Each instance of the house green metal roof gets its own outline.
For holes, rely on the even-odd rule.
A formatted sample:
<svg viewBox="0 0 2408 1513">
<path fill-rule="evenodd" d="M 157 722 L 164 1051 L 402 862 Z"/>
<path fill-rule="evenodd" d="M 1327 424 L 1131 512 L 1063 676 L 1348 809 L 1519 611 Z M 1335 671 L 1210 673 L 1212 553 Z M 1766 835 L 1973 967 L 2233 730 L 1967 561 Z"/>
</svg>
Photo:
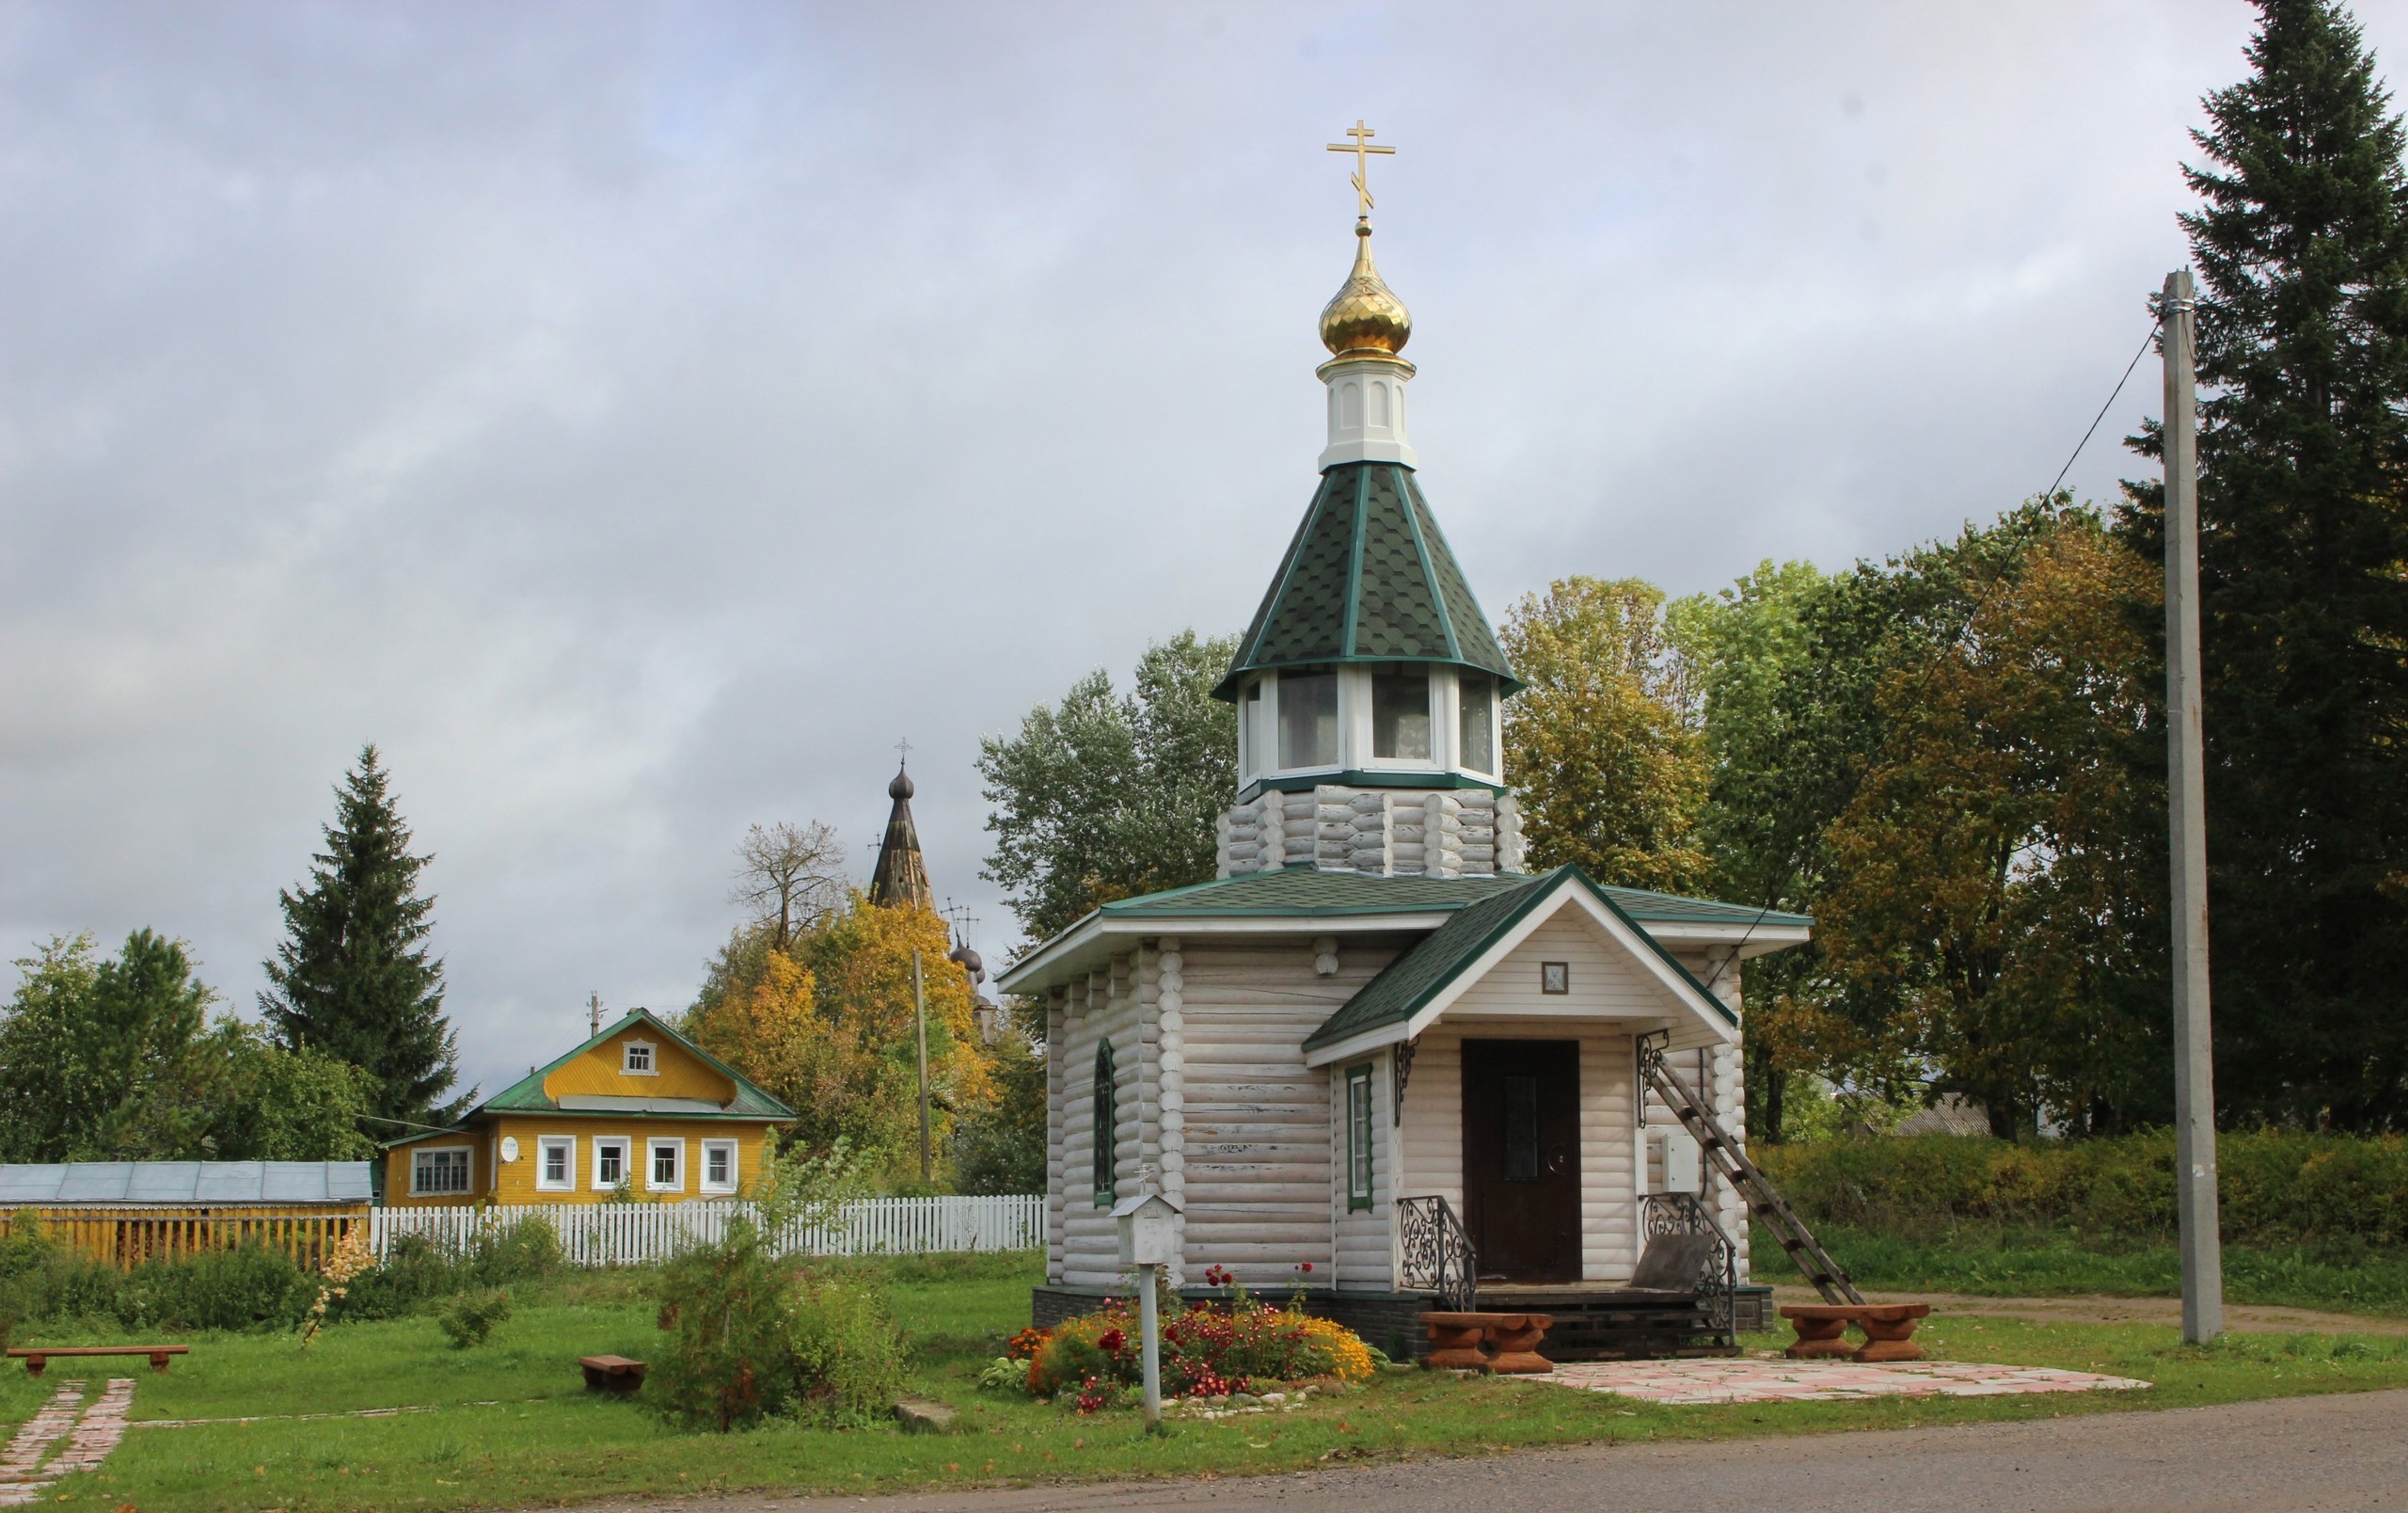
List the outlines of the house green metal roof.
<svg viewBox="0 0 2408 1513">
<path fill-rule="evenodd" d="M 1522 688 L 1407 466 L 1384 461 L 1333 465 L 1323 478 L 1214 697 L 1234 700 L 1245 673 L 1267 668 L 1342 662 L 1428 661 L 1487 671 L 1500 678 L 1508 694 Z"/>
<path fill-rule="evenodd" d="M 1524 874 L 1458 878 L 1370 875 L 1297 867 L 1228 878 L 1107 903 L 1097 912 L 1108 918 L 1280 917 L 1434 913 L 1465 910 L 1499 895 L 1517 892 L 1543 879 Z M 1808 916 L 1591 883 L 1633 921 L 1661 923 L 1812 926 Z"/>
<path fill-rule="evenodd" d="M 797 1116 L 793 1110 L 644 1010 L 637 1009 L 570 1051 L 478 1106 L 467 1117 L 489 1113 L 555 1113 L 591 1111 L 566 1108 L 543 1091 L 549 1073 L 638 1023 L 659 1033 L 733 1081 L 736 1097 L 713 1113 L 676 1111 L 673 1117 L 793 1121 Z M 612 1109 L 617 1112 L 642 1111 Z"/>
<path fill-rule="evenodd" d="M 1462 908 L 1451 918 L 1386 967 L 1305 1041 L 1307 1051 L 1390 1024 L 1407 1021 L 1535 908 L 1566 886 L 1584 887 L 1624 923 L 1721 1018 L 1735 1026 L 1739 1022 L 1665 947 L 1656 941 L 1616 899 L 1617 890 L 1598 885 L 1576 866 L 1565 866 L 1541 877 L 1514 879 L 1514 884 Z"/>
</svg>

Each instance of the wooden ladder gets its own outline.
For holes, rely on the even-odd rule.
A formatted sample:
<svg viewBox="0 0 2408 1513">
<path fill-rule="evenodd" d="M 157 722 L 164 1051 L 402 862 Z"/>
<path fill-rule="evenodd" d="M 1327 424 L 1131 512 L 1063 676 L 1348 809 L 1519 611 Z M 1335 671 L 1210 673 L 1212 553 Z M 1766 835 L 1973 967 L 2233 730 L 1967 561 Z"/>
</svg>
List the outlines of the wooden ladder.
<svg viewBox="0 0 2408 1513">
<path fill-rule="evenodd" d="M 1700 1145 L 1706 1159 L 1746 1202 L 1752 1215 L 1773 1234 L 1798 1270 L 1814 1284 L 1828 1304 L 1861 1304 L 1865 1301 L 1844 1270 L 1829 1255 L 1797 1214 L 1746 1154 L 1743 1145 L 1730 1138 L 1704 1107 L 1699 1096 L 1665 1063 L 1662 1046 L 1642 1042 L 1640 1053 L 1640 1075 Z"/>
</svg>

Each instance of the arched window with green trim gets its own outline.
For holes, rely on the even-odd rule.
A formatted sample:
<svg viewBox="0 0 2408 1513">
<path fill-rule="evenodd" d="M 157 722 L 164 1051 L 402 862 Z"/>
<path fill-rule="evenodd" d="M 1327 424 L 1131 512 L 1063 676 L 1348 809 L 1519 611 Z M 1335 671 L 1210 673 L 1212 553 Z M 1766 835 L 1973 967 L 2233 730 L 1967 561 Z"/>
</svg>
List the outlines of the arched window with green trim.
<svg viewBox="0 0 2408 1513">
<path fill-rule="evenodd" d="M 1099 1044 L 1094 1066 L 1093 1094 L 1094 1126 L 1092 1138 L 1093 1155 L 1093 1202 L 1096 1206 L 1109 1206 L 1117 1200 L 1117 1092 L 1115 1061 L 1112 1044 L 1107 1038 Z"/>
</svg>

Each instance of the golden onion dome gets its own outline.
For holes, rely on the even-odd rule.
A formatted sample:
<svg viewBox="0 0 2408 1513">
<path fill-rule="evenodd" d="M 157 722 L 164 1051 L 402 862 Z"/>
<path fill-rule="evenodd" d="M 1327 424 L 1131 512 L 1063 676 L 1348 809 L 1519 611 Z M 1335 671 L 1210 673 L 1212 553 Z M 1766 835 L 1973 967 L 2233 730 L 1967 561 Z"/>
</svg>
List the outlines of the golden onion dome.
<svg viewBox="0 0 2408 1513">
<path fill-rule="evenodd" d="M 1346 282 L 1325 307 L 1320 320 L 1320 336 L 1330 353 L 1340 356 L 1361 353 L 1399 354 L 1411 335 L 1411 317 L 1403 305 L 1382 280 L 1372 262 L 1370 242 L 1371 231 L 1367 219 L 1357 223 L 1358 245 L 1355 263 Z"/>
</svg>

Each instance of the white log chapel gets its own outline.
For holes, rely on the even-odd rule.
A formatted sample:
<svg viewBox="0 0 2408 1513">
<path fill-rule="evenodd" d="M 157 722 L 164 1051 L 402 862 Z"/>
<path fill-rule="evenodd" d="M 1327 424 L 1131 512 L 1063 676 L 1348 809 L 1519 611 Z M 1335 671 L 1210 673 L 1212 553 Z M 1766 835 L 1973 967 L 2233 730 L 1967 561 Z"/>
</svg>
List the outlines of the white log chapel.
<svg viewBox="0 0 2408 1513">
<path fill-rule="evenodd" d="M 1215 1265 L 1260 1291 L 1309 1285 L 1314 1304 L 1391 1349 L 1412 1346 L 1414 1312 L 1470 1297 L 1446 1266 L 1469 1267 L 1482 1305 L 1611 1310 L 1632 1281 L 1650 1232 L 1650 1194 L 1679 1194 L 1724 1237 L 1723 1275 L 1748 1295 L 1745 1203 L 1698 1160 L 1699 1144 L 1642 1080 L 1643 1055 L 1677 1069 L 1728 1139 L 1744 1139 L 1739 960 L 1805 941 L 1811 921 L 1800 916 L 1598 884 L 1572 867 L 1530 876 L 1499 743 L 1501 704 L 1521 687 L 1423 497 L 1406 432 L 1409 315 L 1374 269 L 1366 215 L 1351 276 L 1321 315 L 1329 437 L 1318 488 L 1216 694 L 1238 707 L 1240 788 L 1220 826 L 1218 881 L 1105 905 L 1022 958 L 999 985 L 1045 1006 L 1049 1069 L 1049 1268 L 1034 1314 L 1048 1324 L 1131 1287 L 1118 1261 L 1112 1203 L 1150 1189 L 1180 1205 L 1178 1283 L 1194 1295 Z"/>
</svg>

